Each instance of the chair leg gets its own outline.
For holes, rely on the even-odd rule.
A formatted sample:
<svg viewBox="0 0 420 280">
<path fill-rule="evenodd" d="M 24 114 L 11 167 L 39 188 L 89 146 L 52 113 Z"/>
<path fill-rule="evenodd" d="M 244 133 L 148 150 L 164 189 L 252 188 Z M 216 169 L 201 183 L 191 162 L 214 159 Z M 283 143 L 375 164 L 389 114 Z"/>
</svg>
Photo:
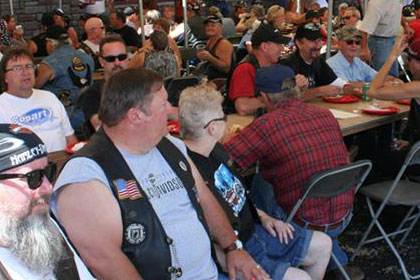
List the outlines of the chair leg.
<svg viewBox="0 0 420 280">
<path fill-rule="evenodd" d="M 375 224 L 381 233 L 384 238 L 386 242 L 397 259 L 401 268 L 405 279 L 408 280 L 413 279 L 417 279 L 420 275 L 412 277 L 408 272 L 406 268 L 405 264 L 397 250 L 393 244 L 385 231 L 377 219 L 375 222 Z"/>
<path fill-rule="evenodd" d="M 379 211 L 375 214 L 369 198 L 367 197 L 365 197 L 367 205 L 369 209 L 370 214 L 372 218 L 372 219 L 369 225 L 362 238 L 358 244 L 350 260 L 353 261 L 359 252 L 362 246 L 365 244 L 368 237 L 377 219 L 382 211 L 383 208 L 381 204 L 380 211 L 381 209 L 380 213 Z"/>
<path fill-rule="evenodd" d="M 420 217 L 420 209 L 419 209 L 417 214 L 412 216 L 413 221 L 412 221 L 410 225 L 406 230 L 406 232 L 399 242 L 399 245 L 402 245 L 405 241 L 411 231 L 415 225 L 418 221 Z M 409 210 L 414 209 L 418 207 L 414 206 Z M 412 210 L 410 214 L 413 212 Z M 407 221 L 409 220 L 408 218 Z"/>
<path fill-rule="evenodd" d="M 334 254 L 332 252 L 332 258 L 334 262 L 337 266 L 340 271 L 345 279 L 347 280 L 351 280 L 351 279 L 347 273 L 344 268 L 340 263 Z"/>
</svg>

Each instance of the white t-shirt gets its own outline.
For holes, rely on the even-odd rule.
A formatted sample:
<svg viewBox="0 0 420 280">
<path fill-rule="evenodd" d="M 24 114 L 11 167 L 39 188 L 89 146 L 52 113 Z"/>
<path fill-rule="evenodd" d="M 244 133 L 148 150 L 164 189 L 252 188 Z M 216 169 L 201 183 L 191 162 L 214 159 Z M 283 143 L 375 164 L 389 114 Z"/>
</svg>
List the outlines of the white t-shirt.
<svg viewBox="0 0 420 280">
<path fill-rule="evenodd" d="M 56 278 L 52 271 L 47 271 L 40 273 L 35 272 L 30 270 L 17 258 L 11 253 L 9 249 L 0 246 L 0 260 L 2 264 L 6 270 L 13 280 L 55 280 Z M 74 260 L 81 280 L 88 280 L 95 279 L 90 273 L 84 264 L 71 246 L 69 245 L 74 255 Z M 68 243 L 67 239 L 64 235 L 64 237 L 67 243 Z M 55 221 L 52 220 L 56 225 Z"/>
<path fill-rule="evenodd" d="M 366 14 L 358 28 L 362 31 L 372 35 L 384 37 L 391 37 L 396 36 L 400 29 L 403 3 L 402 4 L 401 0 L 371 0 L 368 4 L 368 6 Z"/>
<path fill-rule="evenodd" d="M 93 53 L 98 54 L 99 52 L 99 44 L 95 44 L 88 40 L 86 40 L 82 42 L 87 45 L 92 51 Z M 79 50 L 84 52 L 84 50 L 83 49 L 79 49 Z"/>
<path fill-rule="evenodd" d="M 0 122 L 17 124 L 30 129 L 36 133 L 46 145 L 48 152 L 52 152 L 65 149 L 67 144 L 65 137 L 75 134 L 64 107 L 54 94 L 48 91 L 33 89 L 32 95 L 28 98 L 23 98 L 15 96 L 6 92 L 0 95 Z"/>
<path fill-rule="evenodd" d="M 88 5 L 84 8 L 84 12 L 87 14 L 94 15 L 99 15 L 105 13 L 105 4 L 104 0 L 97 0 L 92 4 Z M 79 0 L 79 2 L 83 3 L 92 2 L 92 0 Z"/>
<path fill-rule="evenodd" d="M 132 155 L 120 149 L 121 153 L 140 185 L 145 192 L 163 227 L 168 236 L 174 240 L 173 245 L 171 245 L 172 261 L 173 266 L 182 268 L 183 274 L 180 280 L 205 279 L 217 279 L 217 269 L 211 257 L 210 241 L 203 226 L 200 221 L 181 180 L 176 175 L 156 147 L 145 154 Z M 54 186 L 54 193 L 51 199 L 51 209 L 56 215 L 57 205 L 57 194 L 59 189 L 71 183 L 81 183 L 93 180 L 99 181 L 111 188 L 103 171 L 96 162 L 86 158 L 79 157 L 70 160 L 63 169 Z M 167 137 L 187 157 L 186 148 L 182 141 L 171 136 Z"/>
</svg>

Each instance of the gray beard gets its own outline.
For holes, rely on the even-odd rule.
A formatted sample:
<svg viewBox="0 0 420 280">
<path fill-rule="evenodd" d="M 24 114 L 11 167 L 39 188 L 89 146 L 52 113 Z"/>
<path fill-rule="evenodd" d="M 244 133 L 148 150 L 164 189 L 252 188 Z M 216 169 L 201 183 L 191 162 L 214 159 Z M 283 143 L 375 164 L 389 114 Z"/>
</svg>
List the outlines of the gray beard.
<svg viewBox="0 0 420 280">
<path fill-rule="evenodd" d="M 0 240 L 3 246 L 7 248 L 31 270 L 39 273 L 52 272 L 56 270 L 58 262 L 65 256 L 65 250 L 60 232 L 50 218 L 48 213 L 39 213 L 35 215 L 27 215 L 20 219 L 12 218 L 6 213 L 1 213 L 0 218 Z"/>
</svg>

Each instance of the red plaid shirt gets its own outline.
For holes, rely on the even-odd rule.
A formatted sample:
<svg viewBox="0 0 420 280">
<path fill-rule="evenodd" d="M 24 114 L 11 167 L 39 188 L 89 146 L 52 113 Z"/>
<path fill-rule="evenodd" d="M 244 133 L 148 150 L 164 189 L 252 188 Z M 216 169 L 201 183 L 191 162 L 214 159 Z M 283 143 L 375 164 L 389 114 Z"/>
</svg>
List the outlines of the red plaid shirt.
<svg viewBox="0 0 420 280">
<path fill-rule="evenodd" d="M 302 194 L 303 189 L 310 177 L 324 170 L 348 164 L 348 153 L 342 138 L 338 123 L 329 111 L 295 100 L 289 100 L 280 103 L 277 109 L 255 120 L 238 135 L 229 141 L 225 146 L 230 156 L 243 168 L 248 168 L 259 160 L 261 173 L 264 179 L 271 183 L 274 188 L 277 201 L 284 210 L 289 213 Z M 354 189 L 333 198 L 316 198 L 306 200 L 296 215 L 316 225 L 322 225 L 334 223 L 340 221 L 348 212 L 353 207 Z"/>
</svg>

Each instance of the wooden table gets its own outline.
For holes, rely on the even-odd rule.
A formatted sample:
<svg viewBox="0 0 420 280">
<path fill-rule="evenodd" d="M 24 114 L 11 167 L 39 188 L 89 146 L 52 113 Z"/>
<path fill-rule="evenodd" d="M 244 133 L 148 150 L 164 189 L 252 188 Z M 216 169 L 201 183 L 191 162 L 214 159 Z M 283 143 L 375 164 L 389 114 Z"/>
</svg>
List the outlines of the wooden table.
<svg viewBox="0 0 420 280">
<path fill-rule="evenodd" d="M 408 116 L 410 106 L 398 104 L 392 101 L 383 101 L 377 100 L 365 101 L 361 101 L 354 103 L 349 103 L 345 104 L 339 103 L 331 103 L 323 101 L 320 97 L 312 101 L 311 103 L 322 108 L 339 110 L 351 113 L 360 114 L 360 116 L 347 119 L 338 120 L 343 136 L 346 136 L 377 127 L 402 119 Z M 368 104 L 375 104 L 395 106 L 401 110 L 398 113 L 389 115 L 370 115 L 362 113 L 361 109 L 370 105 Z M 250 123 L 255 119 L 251 116 L 241 116 L 234 114 L 228 116 L 228 126 L 229 130 L 234 124 L 244 127 Z"/>
</svg>

